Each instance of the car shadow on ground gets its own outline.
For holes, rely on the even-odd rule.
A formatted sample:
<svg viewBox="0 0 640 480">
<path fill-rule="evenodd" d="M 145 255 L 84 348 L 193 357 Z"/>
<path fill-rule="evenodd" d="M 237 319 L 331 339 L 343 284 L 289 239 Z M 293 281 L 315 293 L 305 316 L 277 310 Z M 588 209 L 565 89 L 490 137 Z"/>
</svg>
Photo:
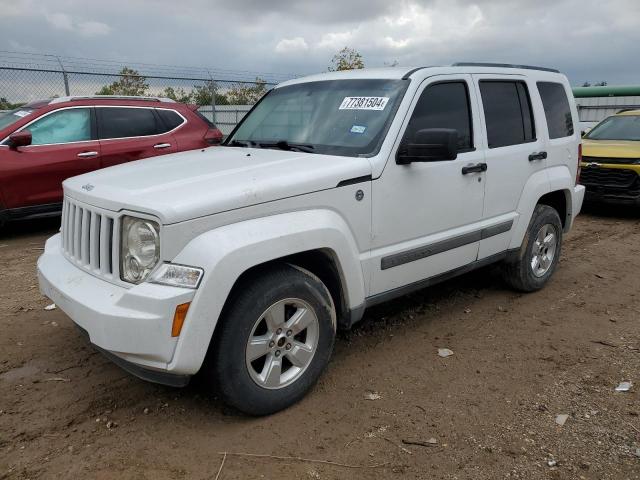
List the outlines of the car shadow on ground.
<svg viewBox="0 0 640 480">
<path fill-rule="evenodd" d="M 55 234 L 59 229 L 61 220 L 59 216 L 50 217 L 30 220 L 21 220 L 6 223 L 3 227 L 0 227 L 0 241 L 18 240 L 24 238 L 36 235 L 45 235 L 50 236 Z"/>
<path fill-rule="evenodd" d="M 640 220 L 640 205 L 638 206 L 623 205 L 611 203 L 605 203 L 585 202 L 582 208 L 581 214 L 585 214 L 597 217 L 610 218 L 629 219 L 634 220 L 632 219 Z"/>
</svg>

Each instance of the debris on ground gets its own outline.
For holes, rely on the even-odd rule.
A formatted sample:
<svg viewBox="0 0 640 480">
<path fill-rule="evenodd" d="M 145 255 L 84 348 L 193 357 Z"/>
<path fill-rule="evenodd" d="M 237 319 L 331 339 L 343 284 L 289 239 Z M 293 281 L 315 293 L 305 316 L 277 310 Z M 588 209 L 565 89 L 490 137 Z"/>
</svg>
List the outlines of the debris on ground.
<svg viewBox="0 0 640 480">
<path fill-rule="evenodd" d="M 438 444 L 437 439 L 432 437 L 425 441 L 421 440 L 403 439 L 402 438 L 402 443 L 408 445 L 412 445 L 428 447 L 437 446 Z"/>
<path fill-rule="evenodd" d="M 368 391 L 364 393 L 364 399 L 373 401 L 374 400 L 378 400 L 382 398 L 382 397 L 378 392 L 372 391 Z"/>
<path fill-rule="evenodd" d="M 632 387 L 632 383 L 628 381 L 623 381 L 625 382 L 621 382 L 615 389 L 616 392 L 626 392 L 630 391 L 631 387 Z"/>
<path fill-rule="evenodd" d="M 547 464 L 549 467 L 553 467 L 557 466 L 557 461 L 555 459 L 551 458 L 547 460 Z"/>
<path fill-rule="evenodd" d="M 56 305 L 57 304 L 53 303 L 49 305 L 48 304 L 45 308 L 44 306 L 44 310 L 49 311 L 55 310 L 56 309 Z"/>
<path fill-rule="evenodd" d="M 445 358 L 454 355 L 454 352 L 451 350 L 447 348 L 439 348 L 438 351 L 438 355 L 443 358 Z"/>
<path fill-rule="evenodd" d="M 569 417 L 569 415 L 567 414 L 558 414 L 555 419 L 556 424 L 563 427 Z"/>
</svg>

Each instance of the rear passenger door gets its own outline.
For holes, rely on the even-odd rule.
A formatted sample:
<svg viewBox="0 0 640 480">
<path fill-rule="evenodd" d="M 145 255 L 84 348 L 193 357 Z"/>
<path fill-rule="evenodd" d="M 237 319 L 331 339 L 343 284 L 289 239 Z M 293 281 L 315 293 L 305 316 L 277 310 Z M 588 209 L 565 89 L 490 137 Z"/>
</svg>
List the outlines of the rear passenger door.
<svg viewBox="0 0 640 480">
<path fill-rule="evenodd" d="M 475 86 L 477 90 L 487 147 L 485 160 L 487 164 L 483 218 L 487 220 L 491 219 L 496 229 L 491 235 L 481 241 L 478 259 L 484 258 L 507 250 L 510 244 L 512 228 L 516 221 L 528 221 L 528 219 L 519 219 L 517 211 L 520 198 L 524 188 L 530 177 L 537 174 L 546 175 L 543 171 L 547 163 L 544 142 L 538 132 L 542 130 L 542 124 L 533 112 L 542 110 L 537 96 L 531 94 L 537 86 L 523 77 L 511 75 L 474 75 Z"/>
<path fill-rule="evenodd" d="M 101 146 L 101 167 L 107 167 L 127 162 L 169 153 L 175 153 L 177 149 L 173 136 L 168 128 L 153 108 L 141 107 L 116 107 L 96 106 L 98 135 Z"/>
</svg>

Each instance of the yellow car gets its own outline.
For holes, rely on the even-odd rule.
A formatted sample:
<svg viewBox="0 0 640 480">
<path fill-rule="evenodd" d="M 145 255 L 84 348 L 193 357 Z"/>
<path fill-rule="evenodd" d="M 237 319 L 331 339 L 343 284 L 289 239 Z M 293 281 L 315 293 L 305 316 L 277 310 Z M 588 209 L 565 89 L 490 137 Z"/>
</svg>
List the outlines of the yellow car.
<svg viewBox="0 0 640 480">
<path fill-rule="evenodd" d="M 607 118 L 598 124 L 583 137 L 581 170 L 580 183 L 586 186 L 586 200 L 622 203 L 640 205 L 640 110 L 630 110 L 621 112 Z"/>
</svg>

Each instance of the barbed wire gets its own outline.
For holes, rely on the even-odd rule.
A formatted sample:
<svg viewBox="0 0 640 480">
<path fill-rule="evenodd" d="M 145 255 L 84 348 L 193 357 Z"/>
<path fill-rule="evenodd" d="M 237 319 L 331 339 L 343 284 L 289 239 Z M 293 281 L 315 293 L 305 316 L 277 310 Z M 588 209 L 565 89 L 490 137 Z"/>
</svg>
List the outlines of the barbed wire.
<svg viewBox="0 0 640 480">
<path fill-rule="evenodd" d="M 133 69 L 145 76 L 169 76 L 206 78 L 217 77 L 222 80 L 234 81 L 254 81 L 258 77 L 270 83 L 278 83 L 285 80 L 301 76 L 302 74 L 266 72 L 246 70 L 236 70 L 204 66 L 184 66 L 156 63 L 100 59 L 40 53 L 22 52 L 7 50 L 0 50 L 0 67 L 20 67 L 49 70 L 62 69 L 90 73 L 118 74 L 125 66 Z"/>
</svg>

